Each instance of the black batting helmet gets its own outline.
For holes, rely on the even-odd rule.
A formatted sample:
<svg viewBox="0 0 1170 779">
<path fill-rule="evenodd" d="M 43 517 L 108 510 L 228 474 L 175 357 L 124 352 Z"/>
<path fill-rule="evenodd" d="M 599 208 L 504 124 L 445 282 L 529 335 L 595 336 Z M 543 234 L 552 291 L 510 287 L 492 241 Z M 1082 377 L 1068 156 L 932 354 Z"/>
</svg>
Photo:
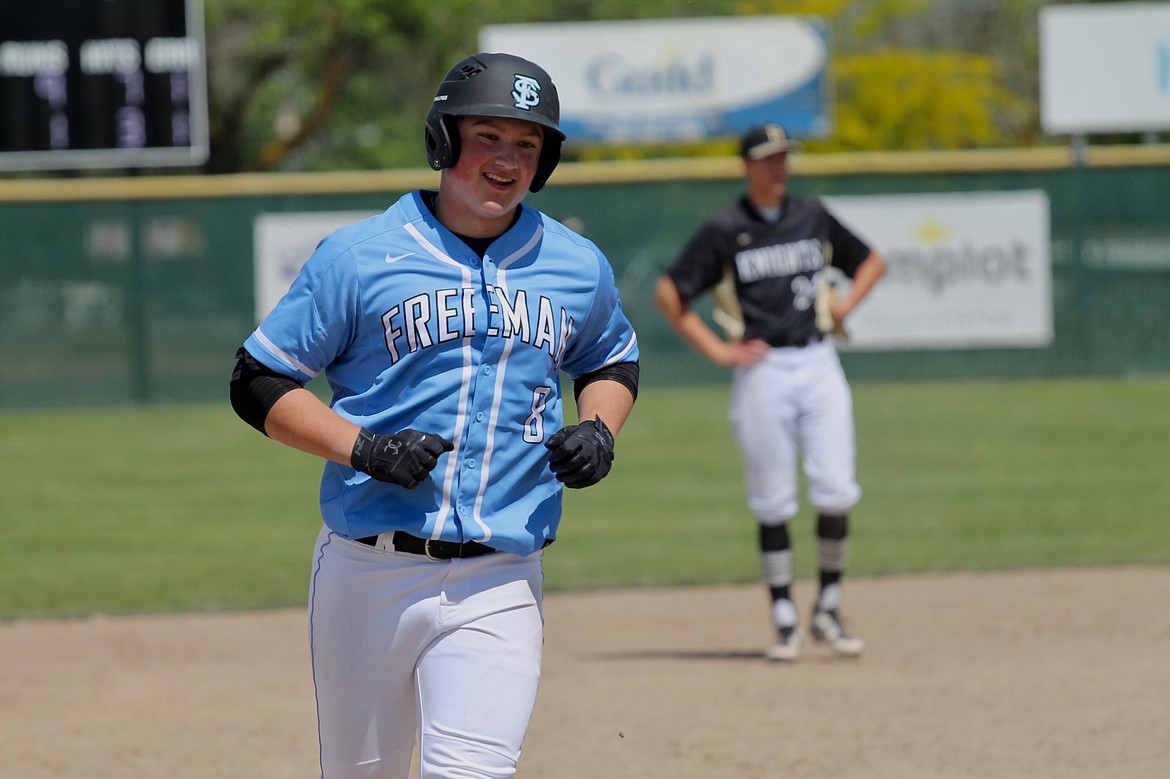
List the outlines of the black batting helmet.
<svg viewBox="0 0 1170 779">
<path fill-rule="evenodd" d="M 466 58 L 452 67 L 438 88 L 425 122 L 425 140 L 429 165 L 436 171 L 457 164 L 460 148 L 456 118 L 463 116 L 485 116 L 518 119 L 534 122 L 545 129 L 540 159 L 529 191 L 536 192 L 541 189 L 559 162 L 564 135 L 559 128 L 559 100 L 555 85 L 545 70 L 529 60 L 505 53 L 481 53 Z"/>
</svg>

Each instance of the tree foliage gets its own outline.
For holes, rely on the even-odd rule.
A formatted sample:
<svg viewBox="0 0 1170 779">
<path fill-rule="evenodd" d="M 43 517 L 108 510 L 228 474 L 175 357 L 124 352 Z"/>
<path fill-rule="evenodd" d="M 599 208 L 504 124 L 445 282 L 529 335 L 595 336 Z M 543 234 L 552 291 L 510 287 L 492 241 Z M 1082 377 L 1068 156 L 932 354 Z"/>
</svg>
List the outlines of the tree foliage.
<svg viewBox="0 0 1170 779">
<path fill-rule="evenodd" d="M 838 84 L 835 132 L 829 139 L 808 143 L 809 151 L 958 149 L 1003 146 L 1011 141 L 1004 129 L 1012 118 L 1028 114 L 1028 103 L 998 83 L 996 63 L 988 57 L 952 52 L 903 51 L 890 49 L 863 55 L 839 57 L 834 69 Z"/>
<path fill-rule="evenodd" d="M 207 7 L 212 157 L 208 165 L 210 171 L 269 170 L 281 167 L 375 167 L 394 162 L 377 154 L 387 130 L 392 137 L 399 116 L 409 112 L 415 123 L 435 75 L 445 66 L 446 52 L 459 45 L 461 7 L 474 7 L 472 0 L 451 0 L 437 5 L 421 0 L 334 0 L 328 4 L 306 0 L 270 0 L 262 5 L 249 0 L 208 0 Z"/>
<path fill-rule="evenodd" d="M 776 0 L 767 4 L 774 13 L 791 13 L 794 6 L 827 19 L 832 40 L 831 72 L 835 86 L 833 136 L 808 143 L 808 151 L 959 149 L 1027 145 L 1036 141 L 1038 49 L 1036 43 L 1036 13 L 1042 2 L 1017 2 L 914 0 L 877 0 L 867 3 L 842 3 L 835 0 Z"/>
<path fill-rule="evenodd" d="M 867 4 L 834 0 L 642 0 L 567 0 L 554 4 L 539 0 L 333 0 L 327 4 L 314 0 L 205 0 L 212 152 L 206 171 L 380 169 L 423 165 L 422 121 L 436 85 L 451 64 L 477 49 L 478 30 L 486 24 L 762 14 L 816 15 L 826 20 L 832 36 L 831 71 L 836 90 L 834 136 L 808 144 L 810 151 L 857 149 L 941 149 L 1036 143 L 1036 0 L 1008 3 L 985 0 L 876 0 Z M 674 148 L 566 148 L 577 157 L 636 157 L 667 153 L 725 153 L 730 147 L 726 139 Z"/>
</svg>

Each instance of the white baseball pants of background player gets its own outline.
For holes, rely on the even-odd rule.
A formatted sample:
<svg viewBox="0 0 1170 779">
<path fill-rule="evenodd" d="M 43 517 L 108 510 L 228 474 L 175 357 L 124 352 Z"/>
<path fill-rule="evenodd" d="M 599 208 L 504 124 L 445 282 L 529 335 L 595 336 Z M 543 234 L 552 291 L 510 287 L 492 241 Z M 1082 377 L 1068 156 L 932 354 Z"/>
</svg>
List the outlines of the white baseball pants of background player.
<svg viewBox="0 0 1170 779">
<path fill-rule="evenodd" d="M 541 552 L 525 557 L 502 553 L 439 562 L 411 553 L 387 551 L 348 540 L 323 528 L 315 548 L 310 596 L 310 643 L 318 712 L 323 779 L 404 779 L 408 774 L 416 731 L 420 734 L 420 776 L 473 779 L 512 777 L 537 694 L 543 638 Z"/>
<path fill-rule="evenodd" d="M 820 512 L 832 515 L 844 514 L 857 503 L 862 492 L 855 479 L 856 451 L 851 392 L 833 342 L 826 340 L 806 346 L 774 348 L 755 366 L 735 368 L 731 389 L 730 418 L 734 435 L 742 453 L 749 506 L 762 525 L 779 525 L 797 515 L 799 508 L 798 458 L 802 457 L 808 484 L 808 501 Z"/>
</svg>

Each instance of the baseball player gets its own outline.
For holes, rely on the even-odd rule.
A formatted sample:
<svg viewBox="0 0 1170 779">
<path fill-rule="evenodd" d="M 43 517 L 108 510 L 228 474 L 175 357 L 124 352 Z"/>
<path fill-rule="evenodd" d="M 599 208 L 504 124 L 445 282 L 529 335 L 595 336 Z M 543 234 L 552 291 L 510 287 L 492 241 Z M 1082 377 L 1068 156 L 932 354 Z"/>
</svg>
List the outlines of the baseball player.
<svg viewBox="0 0 1170 779">
<path fill-rule="evenodd" d="M 557 91 L 544 68 L 509 54 L 481 53 L 457 62 L 440 84 L 424 126 L 429 164 L 441 172 L 438 191 L 411 191 L 379 215 L 339 230 L 322 240 L 286 294 L 241 347 L 230 387 L 233 406 L 242 418 L 275 440 L 326 459 L 319 495 L 324 523 L 314 548 L 309 601 L 309 628 L 323 779 L 405 777 L 417 735 L 421 777 L 506 777 L 514 774 L 537 691 L 542 647 L 542 552 L 557 536 L 563 489 L 593 486 L 610 471 L 615 441 L 637 395 L 639 351 L 634 330 L 624 315 L 609 262 L 594 244 L 522 202 L 527 192 L 542 188 L 559 161 L 562 142 Z M 562 372 L 572 379 L 581 423 L 563 426 Z M 333 394 L 328 406 L 302 385 L 323 371 Z"/>
<path fill-rule="evenodd" d="M 840 616 L 841 580 L 846 561 L 849 512 L 862 494 L 855 480 L 855 448 L 851 395 L 832 337 L 817 327 L 816 302 L 830 265 L 852 280 L 849 291 L 828 304 L 827 331 L 839 330 L 848 315 L 885 272 L 886 262 L 817 202 L 787 195 L 787 154 L 798 147 L 777 123 L 753 127 L 741 140 L 747 195 L 705 221 L 655 287 L 655 302 L 662 314 L 686 342 L 715 364 L 733 368 L 730 414 L 734 435 L 743 457 L 749 504 L 758 521 L 763 575 L 770 594 L 777 639 L 764 653 L 773 660 L 794 660 L 802 651 L 803 639 L 792 597 L 793 553 L 787 524 L 799 508 L 798 458 L 808 481 L 808 499 L 817 511 L 816 534 L 819 568 L 819 591 L 811 616 L 811 635 L 842 655 L 859 655 L 864 643 L 847 629 Z M 732 305 L 724 304 L 720 318 L 733 320 L 742 329 L 723 338 L 689 306 L 698 295 L 723 283 L 731 290 Z"/>
</svg>

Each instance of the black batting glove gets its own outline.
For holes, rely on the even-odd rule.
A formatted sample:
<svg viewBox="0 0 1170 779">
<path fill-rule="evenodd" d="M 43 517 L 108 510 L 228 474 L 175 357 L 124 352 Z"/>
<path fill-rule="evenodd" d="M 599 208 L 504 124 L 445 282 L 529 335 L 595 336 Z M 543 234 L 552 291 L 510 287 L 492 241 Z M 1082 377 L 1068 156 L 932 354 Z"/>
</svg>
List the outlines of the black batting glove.
<svg viewBox="0 0 1170 779">
<path fill-rule="evenodd" d="M 406 429 L 391 435 L 375 434 L 362 427 L 355 443 L 351 456 L 351 466 L 377 480 L 396 484 L 411 489 L 419 485 L 429 474 L 435 466 L 440 454 L 454 450 L 454 443 L 437 435 Z"/>
<path fill-rule="evenodd" d="M 614 437 L 598 415 L 594 420 L 575 425 L 566 426 L 549 438 L 545 445 L 551 451 L 550 468 L 556 478 L 570 488 L 583 488 L 596 484 L 609 473 L 614 457 Z"/>
</svg>

